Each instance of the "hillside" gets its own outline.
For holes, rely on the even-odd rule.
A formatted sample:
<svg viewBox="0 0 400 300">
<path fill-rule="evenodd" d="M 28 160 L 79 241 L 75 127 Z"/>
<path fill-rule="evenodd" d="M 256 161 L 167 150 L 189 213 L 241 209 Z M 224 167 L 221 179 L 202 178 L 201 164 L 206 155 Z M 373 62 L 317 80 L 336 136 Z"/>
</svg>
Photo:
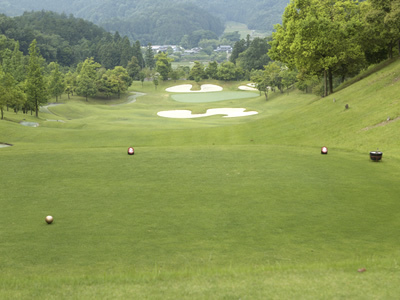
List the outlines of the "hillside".
<svg viewBox="0 0 400 300">
<path fill-rule="evenodd" d="M 185 34 L 189 34 L 195 30 L 210 30 L 219 36 L 223 31 L 223 22 L 232 21 L 247 24 L 250 29 L 254 29 L 271 32 L 274 24 L 281 22 L 281 16 L 289 0 L 265 0 L 261 1 L 251 0 L 244 3 L 238 0 L 232 0 L 228 3 L 223 0 L 212 1 L 208 0 L 204 1 L 196 0 L 189 2 L 182 0 L 172 0 L 167 2 L 159 0 L 152 1 L 148 0 L 137 1 L 120 0 L 114 1 L 106 0 L 96 1 L 90 0 L 86 1 L 78 0 L 67 1 L 63 0 L 50 1 L 42 0 L 33 2 L 25 0 L 0 0 L 0 12 L 10 16 L 21 15 L 24 11 L 39 10 L 47 10 L 69 14 L 91 21 L 111 31 L 119 31 L 120 35 L 125 35 L 134 40 L 139 40 L 143 44 L 150 42 L 154 43 L 178 43 Z"/>
</svg>

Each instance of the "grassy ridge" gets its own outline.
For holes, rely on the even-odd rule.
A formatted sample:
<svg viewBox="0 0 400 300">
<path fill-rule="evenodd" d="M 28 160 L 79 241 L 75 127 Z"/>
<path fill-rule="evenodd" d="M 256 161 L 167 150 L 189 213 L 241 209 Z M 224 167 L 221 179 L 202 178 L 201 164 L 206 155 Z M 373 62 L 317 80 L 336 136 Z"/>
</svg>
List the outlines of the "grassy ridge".
<svg viewBox="0 0 400 300">
<path fill-rule="evenodd" d="M 19 126 L 18 119 L 37 120 L 31 117 L 6 112 L 7 121 L 0 121 L 0 141 L 15 144 L 11 147 L 0 149 L 0 185 L 1 189 L 0 234 L 0 299 L 126 298 L 134 296 L 141 299 L 238 299 L 395 298 L 400 292 L 398 258 L 400 170 L 397 121 L 384 123 L 387 117 L 396 118 L 399 114 L 397 77 L 400 72 L 398 61 L 379 72 L 323 100 L 297 92 L 282 95 L 272 93 L 268 101 L 261 97 L 205 103 L 182 103 L 174 101 L 163 89 L 172 83 L 162 83 L 155 92 L 153 85 L 136 83 L 131 90 L 148 93 L 130 104 L 110 106 L 97 101 L 87 103 L 78 97 L 48 109 L 55 114 L 41 113 L 38 128 Z M 254 116 L 227 119 L 217 116 L 195 119 L 172 119 L 156 117 L 159 110 L 189 109 L 197 113 L 219 107 L 243 107 L 260 112 Z M 383 163 L 372 163 L 367 153 L 377 147 L 384 152 Z M 43 220 L 48 213 L 55 217 L 54 225 L 47 226 Z M 224 84 L 225 91 L 235 91 L 239 83 Z M 127 146 L 135 146 L 136 156 L 127 156 Z M 322 145 L 329 146 L 329 155 L 318 154 Z M 368 269 L 364 274 L 356 271 L 361 267 Z M 47 121 L 55 118 L 66 122 Z"/>
</svg>

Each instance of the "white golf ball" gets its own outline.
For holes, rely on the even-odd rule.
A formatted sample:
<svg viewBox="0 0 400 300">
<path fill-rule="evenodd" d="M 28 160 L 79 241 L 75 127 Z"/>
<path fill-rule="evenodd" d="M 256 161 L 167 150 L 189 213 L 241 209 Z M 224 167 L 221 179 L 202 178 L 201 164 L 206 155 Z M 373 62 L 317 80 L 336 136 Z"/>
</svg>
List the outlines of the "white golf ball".
<svg viewBox="0 0 400 300">
<path fill-rule="evenodd" d="M 47 216 L 45 219 L 45 221 L 49 224 L 51 224 L 53 221 L 53 217 L 51 216 Z"/>
</svg>

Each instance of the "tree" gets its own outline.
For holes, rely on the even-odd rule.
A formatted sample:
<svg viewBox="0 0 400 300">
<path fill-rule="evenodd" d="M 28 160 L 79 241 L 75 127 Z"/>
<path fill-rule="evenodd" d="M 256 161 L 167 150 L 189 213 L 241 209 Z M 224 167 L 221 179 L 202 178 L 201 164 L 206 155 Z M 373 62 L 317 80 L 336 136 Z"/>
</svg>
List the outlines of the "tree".
<svg viewBox="0 0 400 300">
<path fill-rule="evenodd" d="M 135 56 L 137 58 L 138 62 L 139 65 L 142 70 L 145 66 L 145 61 L 144 61 L 142 52 L 140 42 L 138 41 L 136 41 L 132 47 L 133 48 L 132 53 L 133 55 L 131 56 Z"/>
<path fill-rule="evenodd" d="M 108 98 L 109 98 L 114 94 L 116 94 L 118 89 L 117 88 L 118 83 L 115 77 L 113 77 L 110 70 L 107 71 L 101 75 L 100 79 L 96 82 L 97 87 L 97 91 L 103 94 Z"/>
<path fill-rule="evenodd" d="M 149 43 L 146 49 L 145 56 L 145 61 L 146 67 L 150 69 L 151 70 L 156 67 L 155 66 L 154 52 L 153 52 L 151 43 Z"/>
<path fill-rule="evenodd" d="M 273 33 L 272 47 L 269 52 L 269 55 L 272 59 L 284 62 L 291 70 L 296 68 L 302 72 L 312 75 L 323 74 L 325 79 L 324 82 L 329 82 L 329 92 L 333 93 L 333 74 L 345 64 L 355 64 L 362 65 L 364 61 L 364 54 L 361 47 L 359 37 L 362 30 L 362 23 L 360 18 L 359 7 L 356 0 L 292 0 L 285 10 L 282 25 L 276 25 L 276 32 Z M 328 84 L 325 84 L 325 95 L 328 95 Z"/>
<path fill-rule="evenodd" d="M 188 79 L 189 78 L 190 80 L 194 80 L 197 82 L 201 81 L 202 79 L 206 79 L 207 77 L 206 73 L 205 72 L 203 64 L 198 61 L 195 61 L 193 66 L 190 71 Z"/>
<path fill-rule="evenodd" d="M 264 72 L 261 70 L 253 70 L 251 74 L 251 80 L 255 83 L 255 87 L 260 91 L 260 97 L 263 92 L 267 101 L 268 98 L 268 93 L 269 87 L 267 82 L 267 78 L 264 76 Z"/>
<path fill-rule="evenodd" d="M 208 78 L 214 79 L 218 79 L 218 63 L 215 61 L 211 62 L 209 62 L 207 68 L 206 66 L 205 72 Z"/>
<path fill-rule="evenodd" d="M 236 60 L 240 57 L 238 56 L 247 49 L 246 45 L 246 41 L 243 39 L 242 39 L 234 43 L 231 55 L 229 59 L 232 62 L 236 64 Z"/>
<path fill-rule="evenodd" d="M 121 57 L 121 51 L 118 44 L 112 40 L 110 41 L 106 39 L 103 39 L 103 41 L 100 47 L 98 52 L 101 65 L 108 69 L 112 69 L 116 66 L 120 65 Z"/>
<path fill-rule="evenodd" d="M 47 102 L 48 94 L 43 74 L 43 69 L 41 66 L 42 61 L 40 56 L 36 47 L 37 43 L 36 40 L 33 40 L 29 48 L 29 60 L 27 76 L 27 83 L 26 87 L 27 89 L 28 101 L 34 106 L 36 118 L 37 116 L 38 118 L 39 106 Z"/>
<path fill-rule="evenodd" d="M 170 76 L 171 80 L 175 81 L 175 82 L 180 78 L 181 74 L 180 70 L 178 69 L 174 69 L 170 72 Z"/>
<path fill-rule="evenodd" d="M 155 87 L 155 89 L 156 91 L 159 84 L 159 82 L 158 75 L 154 75 L 153 79 L 153 83 Z"/>
<path fill-rule="evenodd" d="M 141 70 L 141 68 L 139 64 L 139 60 L 134 56 L 132 56 L 130 61 L 128 63 L 126 69 L 130 77 L 134 80 L 138 80 L 139 78 L 139 73 Z"/>
<path fill-rule="evenodd" d="M 139 72 L 139 79 L 141 82 L 143 88 L 143 84 L 146 77 L 146 74 L 143 70 Z"/>
<path fill-rule="evenodd" d="M 118 44 L 119 45 L 120 57 L 120 61 L 118 65 L 123 67 L 126 68 L 133 55 L 133 49 L 131 46 L 129 39 L 127 37 L 123 37 Z"/>
<path fill-rule="evenodd" d="M 23 93 L 18 87 L 15 80 L 11 74 L 3 72 L 0 64 L 0 103 L 1 119 L 5 118 L 4 117 L 4 108 L 9 106 L 14 107 L 18 107 L 23 101 L 25 97 Z"/>
<path fill-rule="evenodd" d="M 96 95 L 97 91 L 96 80 L 96 70 L 102 66 L 95 62 L 93 58 L 87 58 L 83 63 L 80 70 L 79 74 L 77 78 L 77 83 L 76 92 L 77 94 L 85 97 L 88 102 L 88 97 L 92 97 Z"/>
<path fill-rule="evenodd" d="M 115 85 L 116 89 L 116 93 L 118 96 L 119 99 L 121 94 L 121 93 L 126 92 L 132 83 L 132 79 L 129 75 L 126 69 L 120 66 L 117 66 L 110 72 L 112 80 L 116 83 Z"/>
<path fill-rule="evenodd" d="M 160 75 L 162 80 L 168 80 L 170 72 L 172 71 L 172 67 L 171 62 L 175 60 L 171 58 L 169 58 L 167 54 L 161 52 L 155 56 L 156 62 L 156 70 Z"/>
<path fill-rule="evenodd" d="M 9 73 L 10 73 L 17 82 L 22 82 L 25 80 L 26 74 L 25 68 L 26 62 L 25 64 L 25 59 L 22 52 L 19 50 L 20 46 L 18 40 L 15 44 L 14 49 L 12 53 L 10 53 L 10 57 L 7 57 L 7 55 L 0 55 L 3 56 L 3 68 L 4 72 Z"/>
<path fill-rule="evenodd" d="M 281 69 L 280 77 L 282 78 L 282 85 L 288 89 L 291 86 L 296 83 L 297 79 L 297 71 L 295 70 L 291 70 L 285 66 L 284 65 Z"/>
<path fill-rule="evenodd" d="M 386 57 L 393 58 L 393 50 L 397 45 L 398 53 L 400 54 L 400 0 L 369 0 L 369 1 L 362 3 L 362 14 L 365 24 L 363 40 L 364 40 L 364 44 L 368 57 L 372 62 L 376 62 L 376 55 L 379 55 L 380 49 L 384 48 L 386 53 Z"/>
<path fill-rule="evenodd" d="M 301 72 L 299 72 L 296 77 L 297 77 L 296 88 L 307 93 L 312 90 L 320 83 L 320 81 L 317 75 L 311 75 Z"/>
<path fill-rule="evenodd" d="M 9 90 L 10 86 L 10 81 L 9 76 L 7 79 L 6 75 L 1 68 L 1 64 L 0 66 L 0 104 L 1 118 L 3 121 L 3 116 L 4 108 L 10 104 L 9 102 L 10 100 L 10 94 Z"/>
<path fill-rule="evenodd" d="M 68 97 L 69 100 L 70 98 L 70 94 L 74 95 L 73 94 L 76 88 L 76 84 L 77 74 L 70 71 L 64 76 L 64 80 L 65 92 L 67 93 Z"/>
<path fill-rule="evenodd" d="M 58 97 L 62 97 L 61 96 L 65 90 L 66 86 L 63 80 L 63 75 L 59 70 L 59 66 L 57 63 L 53 62 L 49 64 L 49 67 L 53 69 L 51 72 L 49 85 L 49 89 L 50 95 L 55 96 L 56 98 L 56 102 L 58 102 Z"/>
<path fill-rule="evenodd" d="M 218 79 L 227 81 L 234 80 L 237 78 L 237 72 L 235 64 L 232 64 L 234 63 L 227 61 L 229 62 L 224 62 L 219 65 L 218 71 L 217 73 Z"/>
<path fill-rule="evenodd" d="M 265 84 L 269 87 L 274 90 L 277 88 L 282 92 L 283 92 L 282 78 L 282 73 L 283 69 L 279 63 L 275 62 L 272 62 L 265 66 L 264 67 L 263 75 Z"/>
<path fill-rule="evenodd" d="M 239 54 L 236 60 L 236 64 L 241 66 L 245 70 L 250 71 L 254 69 L 263 69 L 264 65 L 267 65 L 271 60 L 268 54 L 270 47 L 268 38 L 255 38 L 250 44 L 248 48 L 244 51 Z M 245 40 L 242 41 L 243 45 L 241 46 L 245 47 Z"/>
</svg>

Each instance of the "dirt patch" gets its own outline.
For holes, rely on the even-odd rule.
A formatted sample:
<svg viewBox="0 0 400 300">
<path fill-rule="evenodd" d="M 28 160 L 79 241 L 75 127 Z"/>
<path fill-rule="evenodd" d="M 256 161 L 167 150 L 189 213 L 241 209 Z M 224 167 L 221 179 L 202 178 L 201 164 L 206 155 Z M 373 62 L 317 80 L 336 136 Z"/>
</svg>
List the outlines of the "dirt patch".
<svg viewBox="0 0 400 300">
<path fill-rule="evenodd" d="M 384 126 L 390 123 L 392 123 L 399 120 L 400 118 L 400 117 L 398 117 L 392 120 L 387 120 L 372 126 L 364 127 L 366 128 L 361 129 L 361 131 L 365 131 L 375 128 Z"/>
</svg>

